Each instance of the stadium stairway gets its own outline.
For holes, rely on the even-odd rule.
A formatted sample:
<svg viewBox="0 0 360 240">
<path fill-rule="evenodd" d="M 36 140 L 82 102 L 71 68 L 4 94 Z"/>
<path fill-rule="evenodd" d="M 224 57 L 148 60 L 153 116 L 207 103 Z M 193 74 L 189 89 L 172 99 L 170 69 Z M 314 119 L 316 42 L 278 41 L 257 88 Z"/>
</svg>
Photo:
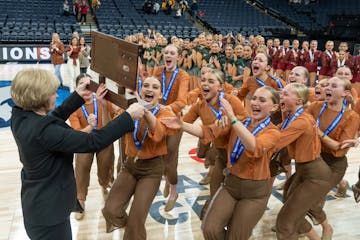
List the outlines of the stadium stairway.
<svg viewBox="0 0 360 240">
<path fill-rule="evenodd" d="M 91 44 L 91 32 L 93 31 L 97 31 L 98 29 L 98 28 L 97 24 L 94 18 L 94 16 L 91 11 L 88 11 L 87 16 L 87 20 L 85 25 L 81 25 L 79 21 L 78 23 L 81 29 L 82 33 L 85 38 L 86 43 Z"/>
</svg>

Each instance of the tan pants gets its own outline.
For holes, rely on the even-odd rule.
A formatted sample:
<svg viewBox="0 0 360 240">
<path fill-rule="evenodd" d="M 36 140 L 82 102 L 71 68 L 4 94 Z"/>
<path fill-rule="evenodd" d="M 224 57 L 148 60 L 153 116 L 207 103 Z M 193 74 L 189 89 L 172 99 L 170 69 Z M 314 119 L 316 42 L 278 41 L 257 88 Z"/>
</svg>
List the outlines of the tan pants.
<svg viewBox="0 0 360 240">
<path fill-rule="evenodd" d="M 216 153 L 215 163 L 214 167 L 210 181 L 210 197 L 214 196 L 216 192 L 220 186 L 224 179 L 223 171 L 226 166 L 227 160 L 227 156 L 226 149 L 222 148 L 216 148 L 217 152 Z"/>
<path fill-rule="evenodd" d="M 183 131 L 180 131 L 174 135 L 168 136 L 166 137 L 167 147 L 168 154 L 164 156 L 164 162 L 165 166 L 164 173 L 168 180 L 171 185 L 176 185 L 178 181 L 178 172 L 177 174 L 178 159 L 179 147 Z"/>
<path fill-rule="evenodd" d="M 90 180 L 90 173 L 93 160 L 94 156 L 94 153 L 82 153 L 80 154 L 76 154 L 75 159 L 75 172 L 77 191 L 77 198 L 80 200 L 85 201 L 88 192 L 88 188 Z M 111 145 L 96 153 L 98 182 L 103 187 L 108 187 L 110 182 L 114 180 L 114 148 L 112 143 Z"/>
<path fill-rule="evenodd" d="M 123 162 L 124 162 L 126 158 L 125 151 L 125 136 L 124 136 L 120 138 L 119 139 L 119 154 L 116 170 L 117 170 L 117 174 L 116 174 L 117 176 L 120 172 L 121 167 Z"/>
<path fill-rule="evenodd" d="M 317 203 L 326 196 L 327 192 L 331 189 L 330 179 L 331 175 L 331 171 L 327 164 L 320 158 L 313 161 L 305 163 L 296 163 L 296 172 L 286 181 L 283 198 L 284 204 L 277 216 L 276 227 L 276 231 L 277 239 L 282 240 L 298 240 L 298 234 L 302 231 L 305 233 L 310 231 L 312 227 L 310 223 L 305 218 L 305 216 L 310 209 Z"/>
<path fill-rule="evenodd" d="M 102 211 L 106 221 L 117 226 L 125 226 L 125 230 L 123 239 L 132 240 L 146 239 L 146 235 L 145 222 L 152 203 L 159 188 L 163 172 L 163 161 L 162 157 L 158 157 L 151 159 L 134 161 L 134 159 L 128 157 L 124 165 L 124 169 L 120 172 L 111 189 L 104 207 Z M 129 215 L 125 212 L 132 195 L 134 198 L 129 213 Z"/>
<path fill-rule="evenodd" d="M 230 174 L 225 178 L 224 185 L 219 188 L 212 200 L 203 221 L 202 229 L 205 239 L 210 240 L 228 239 L 237 240 L 247 240 L 251 235 L 253 229 L 262 216 L 266 208 L 270 193 L 269 184 L 268 180 L 260 181 L 242 179 Z M 227 232 L 225 231 L 224 227 L 227 227 Z"/>
<path fill-rule="evenodd" d="M 343 178 L 345 174 L 348 165 L 346 156 L 342 157 L 335 157 L 331 154 L 327 153 L 322 153 L 321 155 L 324 160 L 330 168 L 331 170 L 331 176 L 330 180 L 331 188 L 336 186 Z M 315 221 L 314 225 L 315 224 L 319 224 L 326 220 L 326 215 L 324 211 L 323 212 L 323 208 L 325 204 L 325 198 L 320 201 L 320 202 L 310 209 L 309 213 Z"/>
</svg>

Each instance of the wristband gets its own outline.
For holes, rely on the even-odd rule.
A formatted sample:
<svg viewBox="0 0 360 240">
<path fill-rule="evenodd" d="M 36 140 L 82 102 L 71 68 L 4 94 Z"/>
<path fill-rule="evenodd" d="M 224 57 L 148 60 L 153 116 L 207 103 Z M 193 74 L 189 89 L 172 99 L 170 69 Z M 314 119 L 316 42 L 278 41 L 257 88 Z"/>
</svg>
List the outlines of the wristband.
<svg viewBox="0 0 360 240">
<path fill-rule="evenodd" d="M 231 126 L 237 123 L 238 121 L 239 123 L 239 119 L 235 118 L 232 122 L 231 120 Z"/>
<path fill-rule="evenodd" d="M 320 137 L 323 138 L 327 135 L 324 133 L 322 133 L 324 134 Z"/>
</svg>

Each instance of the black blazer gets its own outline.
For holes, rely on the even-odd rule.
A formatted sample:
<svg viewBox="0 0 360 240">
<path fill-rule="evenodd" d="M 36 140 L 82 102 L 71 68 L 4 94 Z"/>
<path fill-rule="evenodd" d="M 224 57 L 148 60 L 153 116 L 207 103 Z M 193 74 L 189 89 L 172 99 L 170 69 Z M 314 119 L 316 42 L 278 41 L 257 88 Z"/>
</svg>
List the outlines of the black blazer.
<svg viewBox="0 0 360 240">
<path fill-rule="evenodd" d="M 85 102 L 75 91 L 57 108 L 46 116 L 41 116 L 31 111 L 26 111 L 16 106 L 12 110 L 11 125 L 11 129 L 18 147 L 20 159 L 23 165 L 21 173 L 22 186 L 21 193 L 21 198 L 24 221 L 29 224 L 51 226 L 65 221 L 69 216 L 76 203 L 76 187 L 73 166 L 73 153 L 79 153 L 96 152 L 107 146 L 128 132 L 133 131 L 134 125 L 130 115 L 126 112 L 109 123 L 104 127 L 89 134 L 84 132 L 74 130 L 69 126 L 65 122 L 71 114 Z"/>
</svg>

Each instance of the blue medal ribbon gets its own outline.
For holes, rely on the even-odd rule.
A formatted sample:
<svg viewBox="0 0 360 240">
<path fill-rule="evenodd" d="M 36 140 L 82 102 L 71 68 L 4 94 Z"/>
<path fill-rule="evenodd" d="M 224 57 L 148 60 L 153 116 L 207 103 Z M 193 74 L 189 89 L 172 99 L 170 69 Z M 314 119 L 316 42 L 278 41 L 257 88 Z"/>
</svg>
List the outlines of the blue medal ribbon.
<svg viewBox="0 0 360 240">
<path fill-rule="evenodd" d="M 212 106 L 208 103 L 209 106 L 211 110 L 215 116 L 218 120 L 221 120 L 222 116 L 222 106 L 220 100 L 220 98 L 224 98 L 224 93 L 225 92 L 221 91 L 219 93 L 219 100 L 218 102 L 219 106 L 219 110 L 217 110 Z"/>
<path fill-rule="evenodd" d="M 256 81 L 261 87 L 266 86 L 265 82 L 258 78 L 255 78 Z"/>
<path fill-rule="evenodd" d="M 94 111 L 94 115 L 96 115 L 96 126 L 95 124 L 94 129 L 96 129 L 98 124 L 98 107 L 97 100 L 95 95 L 93 95 L 93 99 Z M 89 114 L 86 109 L 85 104 L 81 106 L 81 109 L 84 115 L 86 120 L 88 119 L 89 115 Z"/>
<path fill-rule="evenodd" d="M 245 150 L 245 146 L 241 143 L 241 141 L 239 137 L 236 137 L 236 140 L 234 145 L 232 149 L 230 157 L 231 165 L 234 165 L 236 162 L 240 157 L 244 151 Z M 253 135 L 255 136 L 261 131 L 269 125 L 271 121 L 270 118 L 271 117 L 269 117 L 256 126 L 252 132 Z M 251 122 L 251 118 L 247 118 L 243 124 L 247 129 Z"/>
<path fill-rule="evenodd" d="M 162 91 L 163 95 L 163 104 L 166 104 L 167 101 L 171 90 L 174 84 L 174 83 L 179 71 L 179 69 L 177 66 L 173 73 L 170 80 L 168 88 L 166 88 L 166 75 L 165 70 L 163 71 L 162 76 L 162 83 L 163 87 Z"/>
<path fill-rule="evenodd" d="M 284 87 L 281 81 L 279 80 L 281 79 L 279 79 L 273 75 L 269 74 L 269 77 L 273 79 L 276 83 L 279 89 L 283 89 Z"/>
<path fill-rule="evenodd" d="M 330 134 L 337 126 L 341 121 L 344 115 L 347 105 L 347 101 L 345 100 L 344 99 L 343 104 L 341 111 L 339 113 L 325 130 L 324 133 L 326 135 Z M 327 103 L 324 103 L 321 109 L 316 121 L 317 123 L 318 128 L 320 129 L 320 118 L 322 114 L 327 108 Z"/>
<path fill-rule="evenodd" d="M 146 136 L 147 138 L 148 132 L 148 127 L 147 125 L 143 136 L 143 137 L 141 141 L 139 140 L 137 135 L 138 135 L 139 130 L 140 126 L 140 120 L 135 120 L 134 123 L 135 126 L 134 127 L 133 135 L 134 143 L 137 148 L 139 151 L 141 150 L 144 143 Z M 160 105 L 159 104 L 151 111 L 154 116 L 156 116 L 160 109 Z"/>
<path fill-rule="evenodd" d="M 138 80 L 138 93 L 140 96 L 140 92 L 142 87 L 142 81 L 139 75 Z"/>
<path fill-rule="evenodd" d="M 274 76 L 269 74 L 268 76 L 273 79 L 276 83 L 279 89 L 283 89 L 284 87 L 281 81 L 279 80 L 281 79 L 279 79 Z M 262 86 L 266 86 L 265 82 L 258 78 L 255 78 L 256 82 L 261 86 L 264 87 Z"/>
<path fill-rule="evenodd" d="M 287 116 L 283 123 L 281 127 L 281 131 L 282 130 L 288 127 L 288 125 L 298 117 L 304 112 L 304 108 L 302 107 L 298 109 L 292 117 L 288 116 L 288 118 Z"/>
</svg>

